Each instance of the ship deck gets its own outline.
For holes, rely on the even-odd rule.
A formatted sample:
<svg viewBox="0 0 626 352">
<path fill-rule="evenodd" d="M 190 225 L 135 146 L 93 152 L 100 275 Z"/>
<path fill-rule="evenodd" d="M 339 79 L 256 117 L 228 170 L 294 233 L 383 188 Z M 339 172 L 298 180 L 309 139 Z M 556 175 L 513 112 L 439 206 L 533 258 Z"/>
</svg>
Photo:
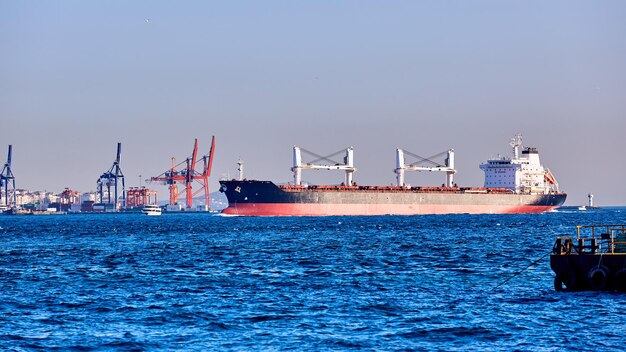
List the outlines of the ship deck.
<svg viewBox="0 0 626 352">
<path fill-rule="evenodd" d="M 277 187 L 286 192 L 304 192 L 308 191 L 313 192 L 327 191 L 332 192 L 384 192 L 407 193 L 447 193 L 462 194 L 466 193 L 473 194 L 487 193 L 494 194 L 513 194 L 512 190 L 505 188 L 490 188 L 468 187 L 418 187 L 384 186 L 352 186 L 330 185 L 312 185 L 308 186 L 298 185 L 277 185 Z"/>
</svg>

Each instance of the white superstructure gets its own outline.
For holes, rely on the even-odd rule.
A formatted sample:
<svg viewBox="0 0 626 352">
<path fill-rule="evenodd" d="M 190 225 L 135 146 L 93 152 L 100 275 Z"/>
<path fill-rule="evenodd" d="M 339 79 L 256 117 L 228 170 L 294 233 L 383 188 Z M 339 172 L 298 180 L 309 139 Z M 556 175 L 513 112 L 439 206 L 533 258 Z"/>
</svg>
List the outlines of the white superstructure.
<svg viewBox="0 0 626 352">
<path fill-rule="evenodd" d="M 162 211 L 162 210 L 158 205 L 154 204 L 152 205 L 145 205 L 142 210 L 142 213 L 150 216 L 161 215 Z"/>
<path fill-rule="evenodd" d="M 511 141 L 510 145 L 513 149 L 513 157 L 509 158 L 503 157 L 489 160 L 485 163 L 481 164 L 480 167 L 485 173 L 485 178 L 484 187 L 489 188 L 507 188 L 516 193 L 547 194 L 553 192 L 558 192 L 558 184 L 549 169 L 543 167 L 540 162 L 538 150 L 536 148 L 522 147 L 522 135 L 516 135 Z"/>
</svg>

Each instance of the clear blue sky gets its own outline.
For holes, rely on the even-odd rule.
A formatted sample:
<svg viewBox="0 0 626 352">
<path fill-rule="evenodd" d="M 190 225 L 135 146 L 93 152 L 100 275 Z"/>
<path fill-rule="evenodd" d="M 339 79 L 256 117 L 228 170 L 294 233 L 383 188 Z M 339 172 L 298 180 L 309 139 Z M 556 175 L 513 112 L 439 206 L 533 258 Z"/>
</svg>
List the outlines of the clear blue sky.
<svg viewBox="0 0 626 352">
<path fill-rule="evenodd" d="M 216 191 L 219 176 L 235 176 L 237 158 L 244 159 L 247 177 L 285 182 L 291 179 L 291 146 L 297 145 L 326 155 L 349 145 L 355 146 L 356 181 L 361 184 L 389 184 L 394 182 L 394 151 L 397 146 L 427 157 L 453 146 L 457 152 L 457 184 L 464 186 L 482 185 L 483 176 L 477 165 L 490 157 L 508 152 L 508 140 L 516 133 L 523 133 L 525 145 L 538 147 L 544 164 L 551 169 L 569 196 L 567 204 L 583 204 L 587 193 L 593 191 L 599 204 L 626 205 L 625 160 L 626 138 L 626 1 L 274 1 L 252 2 L 226 1 L 0 1 L 0 162 L 4 162 L 8 143 L 14 145 L 14 169 L 19 189 L 61 191 L 65 186 L 82 191 L 95 190 L 97 177 L 112 164 L 117 141 L 123 142 L 122 166 L 129 185 L 136 186 L 141 178 L 159 174 L 169 165 L 171 155 L 181 160 L 190 154 L 195 136 L 207 153 L 211 135 L 217 135 L 217 150 L 211 186 Z M 341 174 L 313 172 L 303 176 L 312 183 L 341 182 Z M 410 184 L 441 184 L 444 176 L 409 175 Z M 156 186 L 162 199 L 166 199 L 165 187 Z"/>
</svg>

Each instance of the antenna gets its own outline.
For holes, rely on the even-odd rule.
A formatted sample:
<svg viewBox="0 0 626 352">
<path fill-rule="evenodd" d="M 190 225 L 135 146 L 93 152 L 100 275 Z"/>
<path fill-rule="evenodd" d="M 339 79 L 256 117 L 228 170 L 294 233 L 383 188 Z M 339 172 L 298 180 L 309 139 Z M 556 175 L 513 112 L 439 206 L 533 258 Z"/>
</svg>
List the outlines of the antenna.
<svg viewBox="0 0 626 352">
<path fill-rule="evenodd" d="M 514 160 L 515 159 L 519 159 L 520 151 L 520 150 L 522 146 L 522 135 L 519 133 L 512 138 L 511 137 L 510 145 L 513 149 Z"/>
</svg>

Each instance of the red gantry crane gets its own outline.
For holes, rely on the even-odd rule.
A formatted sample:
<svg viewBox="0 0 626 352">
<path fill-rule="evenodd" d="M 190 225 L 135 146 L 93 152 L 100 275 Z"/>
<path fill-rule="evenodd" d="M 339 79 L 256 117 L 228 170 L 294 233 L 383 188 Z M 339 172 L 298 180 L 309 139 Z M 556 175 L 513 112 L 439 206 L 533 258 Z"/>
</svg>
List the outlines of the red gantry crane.
<svg viewBox="0 0 626 352">
<path fill-rule="evenodd" d="M 184 161 L 178 164 L 175 163 L 175 158 L 172 158 L 172 167 L 158 176 L 149 178 L 148 182 L 158 182 L 169 186 L 170 198 L 169 205 L 176 205 L 179 198 L 178 183 L 184 183 L 185 187 L 185 191 L 186 207 L 190 210 L 193 206 L 193 197 L 204 190 L 205 205 L 209 208 L 210 202 L 208 179 L 210 175 L 215 147 L 215 137 L 213 136 L 209 153 L 198 159 L 198 138 L 195 139 L 192 155 Z M 194 180 L 202 186 L 194 192 L 193 187 Z M 197 168 L 202 165 L 202 169 Z"/>
</svg>

